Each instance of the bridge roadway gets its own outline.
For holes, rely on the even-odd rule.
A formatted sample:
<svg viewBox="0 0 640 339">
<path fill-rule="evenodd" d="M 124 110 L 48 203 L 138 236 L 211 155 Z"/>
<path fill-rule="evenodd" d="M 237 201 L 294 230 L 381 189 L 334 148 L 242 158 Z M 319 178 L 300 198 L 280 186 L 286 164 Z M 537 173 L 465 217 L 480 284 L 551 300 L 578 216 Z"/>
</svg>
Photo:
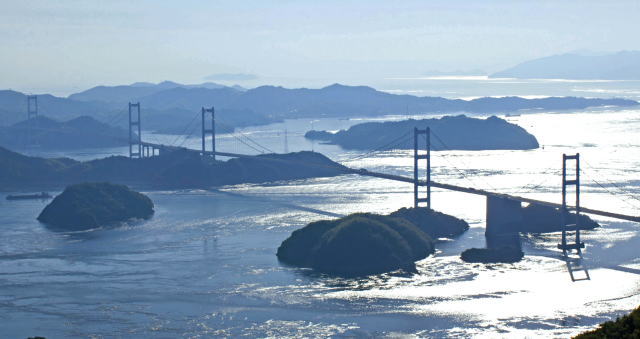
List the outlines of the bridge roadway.
<svg viewBox="0 0 640 339">
<path fill-rule="evenodd" d="M 493 192 L 485 190 L 442 183 L 431 181 L 431 187 L 466 193 L 491 197 L 495 197 L 522 202 L 542 205 L 557 208 L 563 207 L 561 204 L 507 194 Z M 346 173 L 356 174 L 360 175 L 380 178 L 414 184 L 413 178 L 370 171 L 363 169 L 353 169 L 347 167 Z M 640 216 L 634 216 L 588 208 L 584 207 L 580 207 L 580 212 L 590 214 L 602 216 L 635 222 L 640 222 Z M 157 149 L 184 149 L 200 153 L 201 151 L 180 147 L 168 146 L 143 142 L 142 145 L 156 148 Z M 252 157 L 255 155 L 250 155 L 216 151 L 215 154 L 220 156 L 235 157 Z M 419 181 L 419 185 L 426 186 L 426 181 Z M 575 206 L 567 206 L 571 210 L 575 210 Z M 213 154 L 209 150 L 206 154 Z"/>
<path fill-rule="evenodd" d="M 163 149 L 170 150 L 184 150 L 198 153 L 199 154 L 203 153 L 199 150 L 196 150 L 184 147 L 171 146 L 160 144 L 146 142 L 142 142 L 141 145 L 143 146 L 150 147 L 161 150 Z M 215 154 L 221 156 L 232 157 L 236 158 L 241 157 L 252 157 L 256 155 L 250 155 L 234 153 L 226 152 L 222 152 L 216 151 Z M 209 151 L 205 151 L 205 154 L 212 155 L 213 152 Z"/>
<path fill-rule="evenodd" d="M 563 207 L 561 204 L 507 194 L 499 193 L 473 188 L 435 182 L 436 181 L 431 181 L 431 185 L 432 187 L 478 195 L 496 197 L 522 202 L 537 204 L 557 208 Z M 351 169 L 349 173 L 359 174 L 359 175 L 375 177 L 404 182 L 413 184 L 414 179 L 412 178 L 369 171 L 365 169 Z M 580 212 L 636 222 L 640 222 L 640 216 L 634 216 L 610 212 L 584 207 L 580 207 Z M 426 186 L 426 181 L 419 181 L 420 186 Z M 575 206 L 567 206 L 571 210 L 575 210 Z"/>
</svg>

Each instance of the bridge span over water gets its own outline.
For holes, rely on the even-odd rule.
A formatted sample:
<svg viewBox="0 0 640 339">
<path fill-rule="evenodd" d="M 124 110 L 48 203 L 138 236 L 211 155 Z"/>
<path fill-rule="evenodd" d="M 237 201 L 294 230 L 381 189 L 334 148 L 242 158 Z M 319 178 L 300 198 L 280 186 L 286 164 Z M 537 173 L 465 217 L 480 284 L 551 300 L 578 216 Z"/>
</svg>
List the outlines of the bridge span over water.
<svg viewBox="0 0 640 339">
<path fill-rule="evenodd" d="M 431 207 L 431 188 L 437 188 L 487 197 L 486 234 L 513 233 L 513 225 L 522 221 L 521 203 L 535 204 L 560 209 L 563 221 L 562 239 L 558 247 L 565 253 L 575 250 L 580 254 L 584 244 L 580 238 L 579 214 L 585 213 L 634 222 L 640 222 L 640 216 L 636 216 L 584 207 L 580 206 L 580 154 L 570 155 L 563 154 L 562 183 L 562 203 L 557 203 L 480 189 L 444 183 L 431 180 L 431 128 L 421 129 L 415 127 L 413 132 L 414 144 L 414 176 L 410 177 L 345 167 L 345 174 L 354 174 L 408 183 L 414 185 L 414 207 Z M 256 155 L 241 154 L 216 150 L 215 125 L 215 108 L 201 108 L 201 149 L 197 150 L 143 141 L 141 136 L 140 103 L 129 103 L 129 155 L 133 158 L 140 158 L 158 155 L 163 152 L 179 149 L 197 153 L 201 156 L 215 159 L 216 156 L 233 157 L 253 157 Z M 574 195 L 573 204 L 568 203 L 568 191 L 572 187 Z M 573 173 L 567 173 L 569 162 L 573 162 Z"/>
</svg>

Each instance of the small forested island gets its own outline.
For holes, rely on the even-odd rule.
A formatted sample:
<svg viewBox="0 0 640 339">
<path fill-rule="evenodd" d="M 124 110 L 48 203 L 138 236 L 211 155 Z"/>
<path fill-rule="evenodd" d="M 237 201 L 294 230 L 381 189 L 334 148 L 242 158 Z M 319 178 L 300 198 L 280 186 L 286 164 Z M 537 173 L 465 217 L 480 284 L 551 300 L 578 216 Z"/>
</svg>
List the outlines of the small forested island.
<svg viewBox="0 0 640 339">
<path fill-rule="evenodd" d="M 54 149 L 58 150 L 67 149 L 113 147 L 128 145 L 128 132 L 123 129 L 100 122 L 89 116 L 83 116 L 70 120 L 62 122 L 42 116 L 38 116 L 29 120 L 22 121 L 8 127 L 0 127 L 0 146 L 17 149 L 25 147 L 37 147 L 43 149 Z"/>
<path fill-rule="evenodd" d="M 493 248 L 473 248 L 463 251 L 461 255 L 461 259 L 466 262 L 475 263 L 514 263 L 520 261 L 524 256 L 523 252 L 519 247 L 505 246 Z"/>
<path fill-rule="evenodd" d="M 606 339 L 610 338 L 633 339 L 640 338 L 640 307 L 638 307 L 629 314 L 616 319 L 615 321 L 608 321 L 601 324 L 597 329 L 583 333 L 573 338 L 576 339 Z"/>
<path fill-rule="evenodd" d="M 434 235 L 458 235 L 468 229 L 468 224 L 459 219 L 426 209 L 403 209 L 388 216 L 366 213 L 358 213 L 334 220 L 324 220 L 313 222 L 302 228 L 293 232 L 281 245 L 277 251 L 277 257 L 282 263 L 303 267 L 308 267 L 320 272 L 342 276 L 358 276 L 382 273 L 401 269 L 410 272 L 415 272 L 415 261 L 421 260 L 434 252 Z M 419 224 L 399 216 L 406 216 Z"/>
<path fill-rule="evenodd" d="M 431 150 L 488 150 L 507 149 L 522 150 L 539 148 L 539 144 L 535 137 L 521 127 L 494 116 L 485 119 L 473 118 L 462 115 L 438 118 L 418 120 L 411 119 L 401 121 L 379 122 L 372 122 L 354 125 L 347 130 L 341 130 L 336 133 L 332 133 L 324 131 L 310 131 L 305 134 L 306 138 L 338 145 L 345 149 L 370 150 L 384 145 L 398 149 L 413 149 L 414 145 L 412 134 L 415 127 L 423 129 L 429 126 L 432 132 L 431 143 Z"/>
<path fill-rule="evenodd" d="M 76 231 L 89 229 L 134 219 L 146 219 L 152 216 L 154 212 L 154 203 L 145 195 L 130 189 L 126 186 L 107 183 L 84 183 L 69 186 L 59 195 L 55 197 L 51 203 L 46 206 L 37 218 L 41 222 L 59 228 Z"/>
<path fill-rule="evenodd" d="M 225 161 L 215 161 L 208 159 L 202 159 L 198 153 L 184 149 L 163 150 L 160 156 L 138 159 L 132 159 L 122 156 L 115 156 L 83 162 L 66 158 L 48 159 L 26 156 L 0 147 L 0 185 L 6 189 L 19 189 L 36 187 L 41 190 L 44 186 L 50 189 L 65 185 L 81 182 L 108 182 L 164 189 L 187 188 L 201 188 L 244 183 L 256 183 L 317 177 L 337 176 L 346 173 L 346 168 L 318 153 L 305 151 L 285 154 L 269 154 L 236 158 Z"/>
<path fill-rule="evenodd" d="M 389 216 L 408 220 L 430 236 L 435 239 L 440 238 L 453 238 L 463 233 L 469 229 L 469 224 L 463 220 L 431 209 L 423 208 L 402 208 L 388 215 Z"/>
<path fill-rule="evenodd" d="M 562 214 L 558 208 L 534 204 L 530 204 L 527 206 L 522 208 L 523 220 L 520 231 L 527 233 L 545 233 L 562 231 Z M 590 230 L 601 226 L 595 221 L 588 216 L 580 213 L 579 218 L 579 228 L 582 230 Z M 576 220 L 576 214 L 572 212 L 567 213 L 565 224 L 575 224 Z"/>
</svg>

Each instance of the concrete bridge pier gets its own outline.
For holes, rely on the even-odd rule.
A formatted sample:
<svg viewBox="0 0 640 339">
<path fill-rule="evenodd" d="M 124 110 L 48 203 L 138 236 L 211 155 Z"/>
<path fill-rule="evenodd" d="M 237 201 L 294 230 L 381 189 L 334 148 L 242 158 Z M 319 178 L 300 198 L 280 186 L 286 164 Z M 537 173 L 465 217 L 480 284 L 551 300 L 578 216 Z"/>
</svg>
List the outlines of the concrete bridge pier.
<svg viewBox="0 0 640 339">
<path fill-rule="evenodd" d="M 488 248 L 493 248 L 507 246 L 520 248 L 520 231 L 523 220 L 523 216 L 521 206 L 521 202 L 500 197 L 491 196 L 487 196 L 486 215 L 486 229 L 485 234 Z"/>
</svg>

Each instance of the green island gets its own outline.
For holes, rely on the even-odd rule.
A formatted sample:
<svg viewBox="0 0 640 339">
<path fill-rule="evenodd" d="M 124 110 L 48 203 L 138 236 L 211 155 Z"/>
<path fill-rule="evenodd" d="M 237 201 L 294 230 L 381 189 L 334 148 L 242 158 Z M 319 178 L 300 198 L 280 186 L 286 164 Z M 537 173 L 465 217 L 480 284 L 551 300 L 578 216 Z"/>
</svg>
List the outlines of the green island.
<svg viewBox="0 0 640 339">
<path fill-rule="evenodd" d="M 43 210 L 37 218 L 42 223 L 66 230 L 76 231 L 89 229 L 134 219 L 148 219 L 154 214 L 154 204 L 146 195 L 133 191 L 126 186 L 107 183 L 83 183 L 69 186 L 59 195 L 54 198 Z"/>
<path fill-rule="evenodd" d="M 397 121 L 375 122 L 368 122 L 354 125 L 345 130 L 341 130 L 335 133 L 324 131 L 311 130 L 305 134 L 305 138 L 337 145 L 345 149 L 371 150 L 380 145 L 394 144 L 397 149 L 413 149 L 414 145 L 411 137 L 399 140 L 398 136 L 412 132 L 415 127 L 423 128 L 430 127 L 432 134 L 431 150 L 494 150 L 505 149 L 522 150 L 535 149 L 539 147 L 537 139 L 523 128 L 498 117 L 494 116 L 482 119 L 458 115 L 416 120 L 412 119 Z"/>
<path fill-rule="evenodd" d="M 277 257 L 283 263 L 295 266 L 312 268 L 319 272 L 343 276 L 361 276 L 401 270 L 412 272 L 416 271 L 415 262 L 435 253 L 434 237 L 445 235 L 454 236 L 461 234 L 469 228 L 468 224 L 462 220 L 424 208 L 417 209 L 402 209 L 389 215 L 382 215 L 366 213 L 357 213 L 333 220 L 322 220 L 311 223 L 301 229 L 295 231 L 281 245 L 277 251 Z"/>
</svg>

